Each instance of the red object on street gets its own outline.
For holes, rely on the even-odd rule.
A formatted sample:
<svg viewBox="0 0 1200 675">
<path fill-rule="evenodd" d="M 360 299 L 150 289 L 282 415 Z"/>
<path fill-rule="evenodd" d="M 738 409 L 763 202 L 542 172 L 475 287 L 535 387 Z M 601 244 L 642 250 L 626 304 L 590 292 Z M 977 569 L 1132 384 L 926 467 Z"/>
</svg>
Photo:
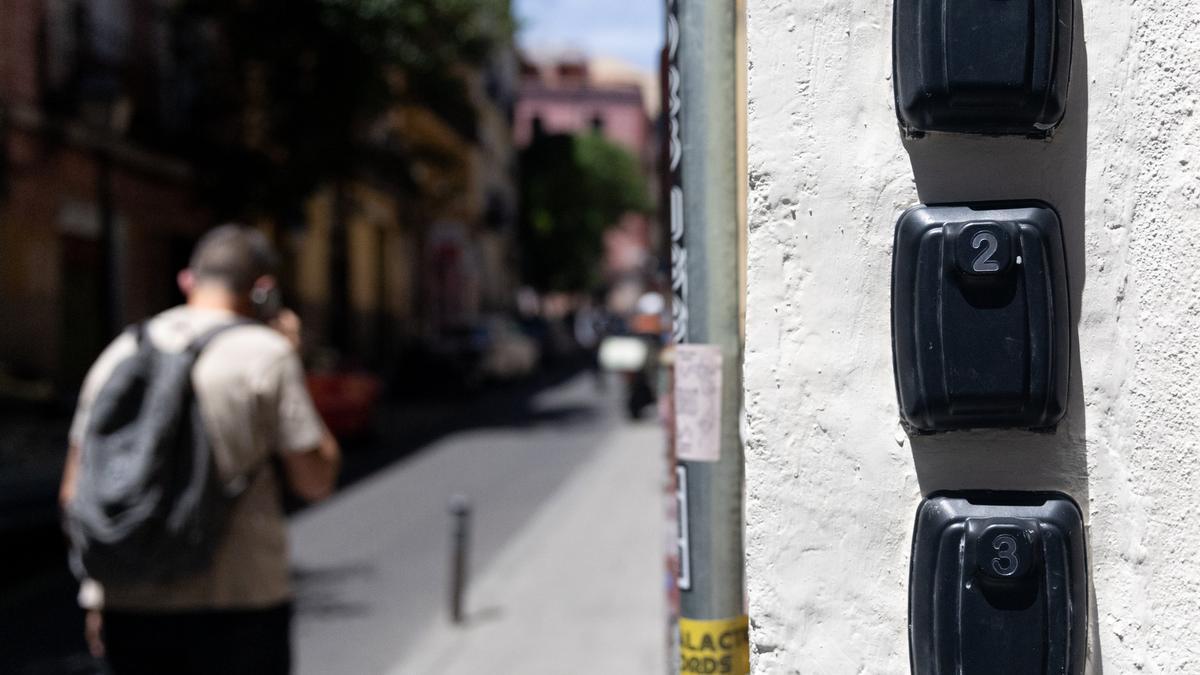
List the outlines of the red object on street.
<svg viewBox="0 0 1200 675">
<path fill-rule="evenodd" d="M 339 438 L 351 438 L 364 435 L 369 430 L 382 387 L 380 379 L 372 374 L 361 372 L 327 372 L 307 375 L 307 385 L 316 407 L 331 432 Z"/>
<path fill-rule="evenodd" d="M 660 315 L 642 314 L 636 314 L 630 321 L 630 329 L 633 334 L 640 335 L 657 335 L 661 334 L 663 327 L 662 319 Z"/>
</svg>

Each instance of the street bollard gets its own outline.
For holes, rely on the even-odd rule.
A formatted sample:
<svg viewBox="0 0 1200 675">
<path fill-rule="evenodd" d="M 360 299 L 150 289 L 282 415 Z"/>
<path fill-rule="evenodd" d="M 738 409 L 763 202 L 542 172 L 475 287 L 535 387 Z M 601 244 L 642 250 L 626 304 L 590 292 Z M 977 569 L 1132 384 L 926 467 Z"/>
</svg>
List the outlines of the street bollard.
<svg viewBox="0 0 1200 675">
<path fill-rule="evenodd" d="M 452 518 L 452 549 L 450 578 L 451 584 L 450 595 L 452 623 L 459 624 L 463 622 L 463 597 L 466 585 L 468 536 L 471 505 L 468 499 L 462 495 L 455 495 L 451 498 L 449 507 Z"/>
</svg>

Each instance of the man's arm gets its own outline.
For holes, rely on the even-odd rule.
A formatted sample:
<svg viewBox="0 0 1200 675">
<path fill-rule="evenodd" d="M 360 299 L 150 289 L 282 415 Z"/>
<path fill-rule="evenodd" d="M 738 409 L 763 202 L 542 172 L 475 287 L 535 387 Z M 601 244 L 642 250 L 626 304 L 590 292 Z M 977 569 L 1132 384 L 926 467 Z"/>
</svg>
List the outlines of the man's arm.
<svg viewBox="0 0 1200 675">
<path fill-rule="evenodd" d="M 80 447 L 75 443 L 70 442 L 66 459 L 60 484 L 59 496 L 58 497 L 60 508 L 65 508 L 74 496 L 77 479 L 80 460 Z"/>
<path fill-rule="evenodd" d="M 281 362 L 280 376 L 279 425 L 277 429 L 284 451 L 280 453 L 286 482 L 295 495 L 308 502 L 315 502 L 329 497 L 335 489 L 341 462 L 341 452 L 336 440 L 322 421 L 316 410 L 306 386 L 298 354 L 300 350 L 302 333 L 300 319 L 292 310 L 285 308 L 269 323 L 272 327 L 286 337 L 294 349 L 294 353 Z M 305 448 L 314 436 L 320 438 L 314 448 L 296 450 L 292 448 Z"/>
<path fill-rule="evenodd" d="M 341 455 L 338 443 L 329 431 L 325 429 L 323 438 L 317 447 L 308 451 L 282 453 L 282 462 L 287 483 L 293 492 L 299 497 L 309 502 L 315 502 L 326 498 L 333 493 L 341 463 Z"/>
</svg>

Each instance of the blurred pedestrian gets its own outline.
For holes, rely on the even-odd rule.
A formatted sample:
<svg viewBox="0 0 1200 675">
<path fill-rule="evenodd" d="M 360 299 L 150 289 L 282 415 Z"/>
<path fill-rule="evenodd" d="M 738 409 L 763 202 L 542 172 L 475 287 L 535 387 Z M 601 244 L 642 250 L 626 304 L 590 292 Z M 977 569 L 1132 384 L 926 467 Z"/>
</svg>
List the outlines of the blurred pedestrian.
<svg viewBox="0 0 1200 675">
<path fill-rule="evenodd" d="M 583 351 L 585 356 L 587 367 L 592 373 L 597 390 L 604 391 L 606 387 L 606 375 L 600 367 L 598 356 L 599 346 L 606 334 L 607 317 L 602 302 L 595 303 L 589 298 L 585 298 L 576 310 L 573 319 L 573 329 L 576 342 Z M 600 299 L 604 296 L 597 294 Z"/>
<path fill-rule="evenodd" d="M 91 605 L 86 632 L 93 653 L 105 655 L 114 673 L 281 674 L 290 672 L 291 595 L 281 481 L 304 500 L 320 500 L 333 491 L 340 462 L 340 448 L 319 418 L 306 388 L 298 352 L 299 319 L 279 305 L 274 273 L 277 257 L 261 232 L 238 225 L 224 225 L 203 236 L 178 282 L 187 304 L 167 310 L 117 338 L 101 355 L 87 375 L 69 436 L 70 446 L 60 494 L 72 537 L 76 567 L 103 582 L 85 581 L 81 599 Z M 175 404 L 168 365 L 189 354 L 182 398 L 188 411 Z M 179 489 L 180 483 L 219 485 L 218 498 Z M 181 544 L 171 526 L 181 522 L 196 524 Z M 148 460 L 128 448 L 160 452 L 165 445 L 174 454 Z M 144 396 L 122 419 L 119 400 Z M 145 517 L 169 500 L 170 515 Z M 153 473 L 163 464 L 175 467 L 167 477 Z M 149 485 L 139 485 L 129 475 L 151 476 Z M 213 529 L 212 543 L 202 546 L 205 528 Z M 162 413 L 176 422 L 142 418 Z M 128 485 L 129 494 L 122 495 L 112 485 Z"/>
</svg>

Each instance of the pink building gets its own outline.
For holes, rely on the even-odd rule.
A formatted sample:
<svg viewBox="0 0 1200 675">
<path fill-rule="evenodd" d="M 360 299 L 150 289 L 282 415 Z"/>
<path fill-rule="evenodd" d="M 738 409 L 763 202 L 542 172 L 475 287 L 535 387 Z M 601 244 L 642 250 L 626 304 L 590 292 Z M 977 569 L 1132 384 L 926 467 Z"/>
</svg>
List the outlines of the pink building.
<svg viewBox="0 0 1200 675">
<path fill-rule="evenodd" d="M 525 148 L 537 134 L 577 134 L 596 130 L 607 139 L 627 149 L 639 162 L 651 186 L 651 195 L 657 192 L 654 168 L 657 152 L 642 87 L 637 81 L 595 77 L 587 60 L 577 57 L 568 57 L 548 62 L 522 61 L 519 94 L 515 108 L 513 137 L 516 147 Z M 652 243 L 650 220 L 644 215 L 629 213 L 618 222 L 605 234 L 604 272 L 609 280 L 640 276 L 650 258 Z"/>
<path fill-rule="evenodd" d="M 526 60 L 522 64 L 520 89 L 514 115 L 514 140 L 519 149 L 527 146 L 538 131 L 549 134 L 573 134 L 588 130 L 599 130 L 606 138 L 624 147 L 641 160 L 645 160 L 652 148 L 649 123 L 641 88 L 637 83 L 595 83 L 591 77 L 587 60 L 571 59 L 542 65 Z"/>
</svg>

